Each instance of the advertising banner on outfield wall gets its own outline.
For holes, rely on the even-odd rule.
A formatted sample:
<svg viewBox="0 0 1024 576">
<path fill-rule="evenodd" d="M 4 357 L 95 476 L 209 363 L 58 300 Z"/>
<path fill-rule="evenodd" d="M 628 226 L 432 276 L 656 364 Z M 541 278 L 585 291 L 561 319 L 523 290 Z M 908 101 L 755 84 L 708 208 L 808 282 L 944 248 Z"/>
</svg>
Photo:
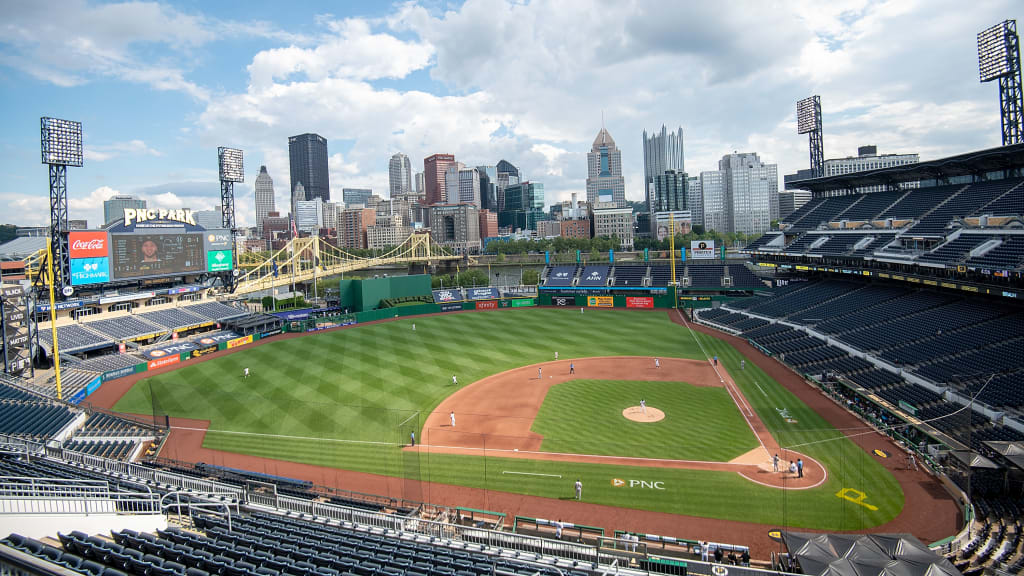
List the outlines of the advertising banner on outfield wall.
<svg viewBox="0 0 1024 576">
<path fill-rule="evenodd" d="M 198 347 L 193 342 L 182 342 L 143 351 L 144 356 L 151 360 L 158 359 L 193 351 Z"/>
<path fill-rule="evenodd" d="M 496 300 L 500 298 L 500 295 L 498 289 L 493 287 L 488 287 L 484 288 L 472 288 L 466 289 L 466 294 L 469 300 Z"/>
<path fill-rule="evenodd" d="M 102 376 L 97 376 L 94 380 L 89 383 L 85 388 L 86 396 L 93 394 L 96 390 L 100 388 L 102 384 Z"/>
<path fill-rule="evenodd" d="M 512 307 L 531 307 L 536 306 L 536 300 L 531 298 L 529 299 L 516 299 L 511 301 Z"/>
<path fill-rule="evenodd" d="M 229 349 L 239 347 L 253 342 L 253 336 L 251 335 L 246 336 L 227 341 L 226 346 Z"/>
<path fill-rule="evenodd" d="M 587 296 L 587 307 L 614 307 L 614 298 L 611 296 Z"/>
<path fill-rule="evenodd" d="M 483 300 L 476 303 L 476 310 L 498 310 L 498 300 Z"/>
<path fill-rule="evenodd" d="M 630 297 L 626 296 L 626 304 L 627 308 L 654 308 L 654 301 L 653 297 Z"/>
<path fill-rule="evenodd" d="M 443 312 L 461 311 L 463 309 L 461 303 L 441 303 L 440 306 L 440 311 Z"/>
<path fill-rule="evenodd" d="M 86 396 L 86 392 L 84 388 L 83 388 L 70 397 L 68 398 L 68 402 L 76 405 L 80 403 L 84 400 Z"/>
<path fill-rule="evenodd" d="M 218 351 L 219 347 L 215 344 L 213 345 L 207 346 L 195 349 L 191 353 L 192 357 L 199 357 Z"/>
<path fill-rule="evenodd" d="M 236 333 L 228 331 L 229 332 L 220 332 L 207 335 L 199 339 L 197 342 L 199 346 L 206 346 L 215 345 L 220 343 L 229 341 L 238 337 Z"/>
<path fill-rule="evenodd" d="M 435 303 L 440 304 L 455 302 L 460 302 L 466 300 L 465 296 L 461 289 L 444 289 L 442 290 L 436 290 L 432 291 L 433 298 Z"/>
<path fill-rule="evenodd" d="M 127 376 L 131 375 L 136 373 L 136 366 L 130 366 L 123 368 L 119 369 L 110 371 L 103 373 L 102 378 L 104 382 Z"/>
<path fill-rule="evenodd" d="M 181 360 L 181 355 L 174 355 L 172 356 L 166 357 L 159 359 L 154 360 L 150 360 L 147 365 L 148 369 L 152 370 L 171 365 L 179 363 Z"/>
<path fill-rule="evenodd" d="M 575 306 L 575 298 L 572 296 L 553 296 L 551 299 L 552 305 L 557 306 Z"/>
</svg>

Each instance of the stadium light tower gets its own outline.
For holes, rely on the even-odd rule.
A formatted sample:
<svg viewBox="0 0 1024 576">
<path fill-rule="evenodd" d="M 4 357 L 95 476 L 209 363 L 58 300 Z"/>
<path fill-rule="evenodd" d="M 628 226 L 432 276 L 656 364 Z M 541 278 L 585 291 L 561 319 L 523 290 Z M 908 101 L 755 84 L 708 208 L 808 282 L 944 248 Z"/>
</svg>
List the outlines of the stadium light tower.
<svg viewBox="0 0 1024 576">
<path fill-rule="evenodd" d="M 815 178 L 824 176 L 824 162 L 820 95 L 815 95 L 796 102 L 798 134 L 809 134 L 810 168 Z"/>
<path fill-rule="evenodd" d="M 233 186 L 235 182 L 244 183 L 243 151 L 238 149 L 219 147 L 218 152 L 219 174 L 221 190 L 222 226 L 230 231 L 232 244 L 233 244 L 236 229 Z M 237 269 L 235 265 L 236 259 L 236 251 L 232 245 L 232 272 L 227 276 L 228 280 L 225 283 L 229 291 L 233 291 L 235 284 L 234 280 Z"/>
<path fill-rule="evenodd" d="M 1002 146 L 1024 143 L 1024 99 L 1022 95 L 1021 69 L 1019 43 L 1015 20 L 1006 20 L 985 30 L 977 35 L 980 82 L 985 83 L 998 79 L 1000 99 L 1000 110 L 1002 133 Z"/>
<path fill-rule="evenodd" d="M 67 166 L 81 167 L 83 163 L 82 128 L 80 122 L 47 117 L 41 117 L 41 155 L 42 163 L 47 164 L 49 169 L 50 214 L 50 246 L 52 253 L 52 264 L 54 272 L 52 283 L 62 294 L 69 279 L 70 271 L 68 246 L 67 181 Z"/>
</svg>

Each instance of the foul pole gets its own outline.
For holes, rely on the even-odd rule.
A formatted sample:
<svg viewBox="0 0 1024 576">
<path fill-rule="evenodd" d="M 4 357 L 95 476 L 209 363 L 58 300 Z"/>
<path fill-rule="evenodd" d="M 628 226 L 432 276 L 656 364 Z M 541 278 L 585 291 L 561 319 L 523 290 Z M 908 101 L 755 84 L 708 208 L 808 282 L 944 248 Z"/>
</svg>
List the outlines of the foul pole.
<svg viewBox="0 0 1024 576">
<path fill-rule="evenodd" d="M 674 215 L 670 211 L 670 248 L 671 270 L 671 282 L 674 287 L 676 284 L 676 273 L 674 239 L 675 234 L 674 223 Z"/>
<path fill-rule="evenodd" d="M 47 242 L 47 256 L 49 280 L 49 298 L 50 308 L 49 312 L 51 317 L 52 351 L 54 362 L 56 383 L 57 399 L 62 400 L 62 391 L 61 374 L 58 343 L 57 329 L 55 321 L 56 315 L 54 286 L 55 278 L 53 259 L 52 242 Z"/>
</svg>

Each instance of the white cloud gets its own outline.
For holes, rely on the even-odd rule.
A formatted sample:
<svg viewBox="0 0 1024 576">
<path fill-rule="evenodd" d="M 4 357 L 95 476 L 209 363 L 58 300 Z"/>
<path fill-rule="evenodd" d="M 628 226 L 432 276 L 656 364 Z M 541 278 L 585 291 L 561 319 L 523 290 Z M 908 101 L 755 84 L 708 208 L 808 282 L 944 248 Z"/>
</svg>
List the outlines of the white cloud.
<svg viewBox="0 0 1024 576">
<path fill-rule="evenodd" d="M 133 140 L 125 142 L 117 142 L 105 145 L 85 146 L 84 153 L 86 159 L 92 161 L 105 161 L 118 156 L 125 155 L 141 155 L 158 157 L 163 155 L 161 152 L 148 146 L 143 140 Z"/>
</svg>

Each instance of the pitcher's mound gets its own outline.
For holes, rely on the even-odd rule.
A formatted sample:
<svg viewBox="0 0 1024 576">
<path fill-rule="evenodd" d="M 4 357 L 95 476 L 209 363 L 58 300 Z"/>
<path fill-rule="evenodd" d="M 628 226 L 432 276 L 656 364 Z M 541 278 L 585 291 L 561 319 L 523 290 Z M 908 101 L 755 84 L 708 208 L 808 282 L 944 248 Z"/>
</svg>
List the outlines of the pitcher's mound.
<svg viewBox="0 0 1024 576">
<path fill-rule="evenodd" d="M 634 406 L 626 408 L 622 412 L 623 416 L 631 421 L 647 423 L 656 422 L 664 419 L 665 415 L 663 411 L 649 406 L 645 409 L 639 406 Z"/>
</svg>

